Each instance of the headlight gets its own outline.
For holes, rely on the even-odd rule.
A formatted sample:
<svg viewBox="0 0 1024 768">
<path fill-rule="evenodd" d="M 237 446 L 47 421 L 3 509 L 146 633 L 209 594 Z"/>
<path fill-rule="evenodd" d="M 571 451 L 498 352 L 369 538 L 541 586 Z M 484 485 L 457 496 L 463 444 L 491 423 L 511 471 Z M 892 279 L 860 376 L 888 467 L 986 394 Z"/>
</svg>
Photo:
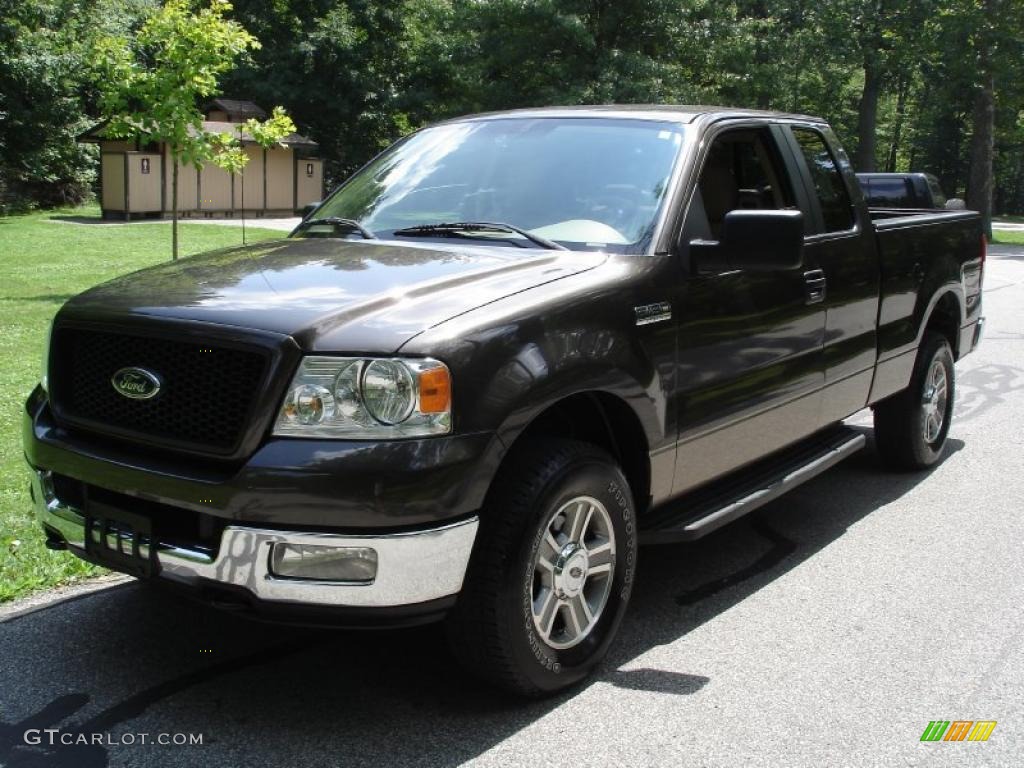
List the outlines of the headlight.
<svg viewBox="0 0 1024 768">
<path fill-rule="evenodd" d="M 369 413 L 379 422 L 386 425 L 395 425 L 407 419 L 415 406 L 415 387 L 412 376 L 404 364 L 396 361 L 384 360 L 375 360 L 367 365 L 362 374 L 362 399 Z"/>
<path fill-rule="evenodd" d="M 451 385 L 449 371 L 443 363 L 429 359 L 373 359 L 312 356 L 303 359 L 287 391 L 276 420 L 273 433 L 278 436 L 362 439 L 380 439 L 448 434 L 451 428 Z"/>
<path fill-rule="evenodd" d="M 53 324 L 52 319 L 47 327 L 44 338 L 42 353 L 40 373 L 40 384 L 43 390 L 48 393 L 48 367 Z"/>
</svg>

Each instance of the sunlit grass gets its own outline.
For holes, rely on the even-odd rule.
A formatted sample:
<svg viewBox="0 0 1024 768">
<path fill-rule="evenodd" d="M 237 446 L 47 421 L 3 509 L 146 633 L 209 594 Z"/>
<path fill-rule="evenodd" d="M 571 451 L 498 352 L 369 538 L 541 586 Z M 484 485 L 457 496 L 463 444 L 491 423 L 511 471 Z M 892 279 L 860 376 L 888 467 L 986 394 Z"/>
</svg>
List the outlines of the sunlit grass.
<svg viewBox="0 0 1024 768">
<path fill-rule="evenodd" d="M 33 517 L 20 435 L 23 400 L 38 381 L 41 346 L 47 323 L 66 299 L 89 287 L 123 273 L 170 259 L 170 223 L 100 224 L 98 207 L 88 207 L 0 217 L 0 316 L 3 332 L 0 336 L 0 603 L 38 589 L 72 581 L 102 571 L 68 554 L 46 551 L 42 532 Z M 185 255 L 241 243 L 241 230 L 237 227 L 185 224 L 180 227 L 181 253 Z M 250 228 L 246 234 L 249 241 L 280 237 L 280 232 Z M 70 223 L 82 216 L 95 223 Z"/>
<path fill-rule="evenodd" d="M 992 242 L 996 244 L 1005 244 L 1024 245 L 1024 231 L 993 230 L 993 238 Z"/>
</svg>

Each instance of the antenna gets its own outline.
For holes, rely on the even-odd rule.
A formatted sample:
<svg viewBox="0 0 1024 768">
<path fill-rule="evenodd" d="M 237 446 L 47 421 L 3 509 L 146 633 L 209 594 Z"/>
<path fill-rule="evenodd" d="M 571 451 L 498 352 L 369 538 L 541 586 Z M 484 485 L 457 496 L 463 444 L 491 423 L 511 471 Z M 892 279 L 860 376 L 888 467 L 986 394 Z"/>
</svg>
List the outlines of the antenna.
<svg viewBox="0 0 1024 768">
<path fill-rule="evenodd" d="M 241 184 L 240 201 L 241 199 L 241 220 L 242 238 L 243 246 L 247 245 L 246 234 L 245 204 L 244 201 L 244 164 L 239 173 Z M 244 153 L 242 124 L 239 124 L 238 133 L 239 131 L 239 143 Z"/>
</svg>

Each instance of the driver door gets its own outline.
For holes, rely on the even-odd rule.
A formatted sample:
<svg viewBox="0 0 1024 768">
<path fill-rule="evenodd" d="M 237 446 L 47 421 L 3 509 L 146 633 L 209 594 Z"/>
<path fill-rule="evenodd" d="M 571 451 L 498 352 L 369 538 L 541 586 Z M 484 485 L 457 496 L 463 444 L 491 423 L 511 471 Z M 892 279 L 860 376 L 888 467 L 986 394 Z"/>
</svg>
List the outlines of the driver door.
<svg viewBox="0 0 1024 768">
<path fill-rule="evenodd" d="M 684 273 L 677 313 L 678 360 L 675 380 L 679 438 L 673 495 L 678 495 L 813 433 L 819 427 L 823 384 L 824 305 L 813 289 L 817 265 L 805 262 L 800 268 L 757 272 L 730 268 L 714 258 L 702 258 L 699 270 L 690 254 L 691 241 L 716 242 L 725 214 L 737 208 L 770 209 L 803 208 L 806 190 L 792 182 L 786 158 L 778 149 L 776 128 L 766 125 L 748 125 L 716 133 L 700 163 L 700 174 L 685 217 L 679 250 Z"/>
</svg>

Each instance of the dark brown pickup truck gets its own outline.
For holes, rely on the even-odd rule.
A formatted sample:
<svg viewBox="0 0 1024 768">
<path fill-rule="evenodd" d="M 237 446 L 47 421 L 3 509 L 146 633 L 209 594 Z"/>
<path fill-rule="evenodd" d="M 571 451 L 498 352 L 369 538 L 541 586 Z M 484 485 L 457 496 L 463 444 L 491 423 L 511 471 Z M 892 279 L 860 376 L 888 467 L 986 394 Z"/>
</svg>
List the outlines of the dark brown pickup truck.
<svg viewBox="0 0 1024 768">
<path fill-rule="evenodd" d="M 472 670 L 513 691 L 536 696 L 580 681 L 606 653 L 629 603 L 640 544 L 699 538 L 815 475 L 862 447 L 866 437 L 841 422 L 866 406 L 874 409 L 877 446 L 889 466 L 925 468 L 941 458 L 953 411 L 954 363 L 979 343 L 985 245 L 978 216 L 970 212 L 868 212 L 846 157 L 823 121 L 812 117 L 716 108 L 607 106 L 467 116 L 416 132 L 382 154 L 335 191 L 286 239 L 212 253 L 130 274 L 70 299 L 53 320 L 46 375 L 25 404 L 24 441 L 38 513 L 52 548 L 180 589 L 217 605 L 300 622 L 395 625 L 444 618 L 456 653 Z"/>
</svg>

